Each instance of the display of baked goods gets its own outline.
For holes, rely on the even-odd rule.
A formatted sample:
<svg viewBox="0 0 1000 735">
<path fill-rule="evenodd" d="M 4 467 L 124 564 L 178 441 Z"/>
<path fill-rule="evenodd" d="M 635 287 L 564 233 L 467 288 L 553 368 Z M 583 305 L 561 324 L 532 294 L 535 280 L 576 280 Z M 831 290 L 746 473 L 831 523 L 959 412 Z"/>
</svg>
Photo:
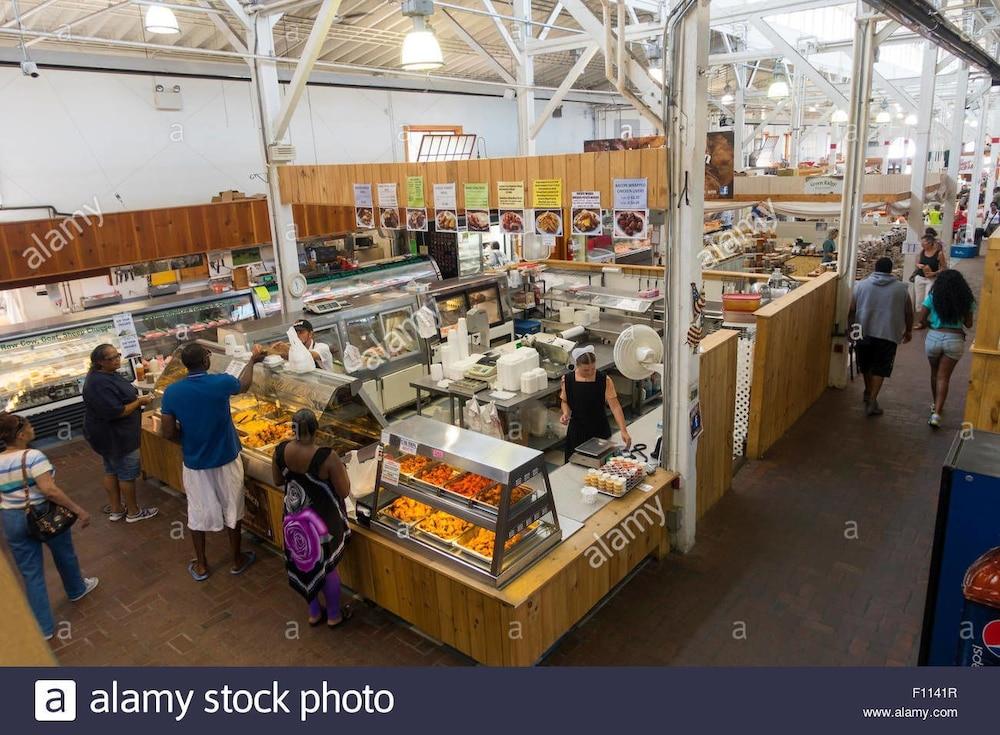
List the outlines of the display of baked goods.
<svg viewBox="0 0 1000 735">
<path fill-rule="evenodd" d="M 430 463 L 430 459 L 426 457 L 418 455 L 405 455 L 399 460 L 400 474 L 411 476 Z"/>
<path fill-rule="evenodd" d="M 439 230 L 456 230 L 458 221 L 456 213 L 451 210 L 439 210 L 436 214 L 436 225 Z"/>
<path fill-rule="evenodd" d="M 425 228 L 426 224 L 426 211 L 422 209 L 410 209 L 407 214 L 407 228 L 413 230 L 421 230 Z"/>
<path fill-rule="evenodd" d="M 559 233 L 562 227 L 562 223 L 561 216 L 557 213 L 553 211 L 546 211 L 536 216 L 535 222 L 537 232 L 545 234 L 555 234 Z"/>
<path fill-rule="evenodd" d="M 599 230 L 601 226 L 601 217 L 598 211 L 587 209 L 576 210 L 573 220 L 573 227 L 576 232 L 583 234 L 587 234 L 595 232 Z"/>
<path fill-rule="evenodd" d="M 500 220 L 501 228 L 506 232 L 520 233 L 524 231 L 524 222 L 521 213 L 516 211 L 506 211 L 501 214 Z"/>
<path fill-rule="evenodd" d="M 468 230 L 478 232 L 488 232 L 490 229 L 490 216 L 488 211 L 467 211 L 466 215 Z"/>
<path fill-rule="evenodd" d="M 499 507 L 503 485 L 495 485 L 479 493 L 475 498 L 478 501 L 495 507 Z M 529 485 L 519 485 L 512 489 L 511 498 L 511 504 L 516 503 L 522 499 L 532 494 L 533 490 Z"/>
<path fill-rule="evenodd" d="M 445 541 L 452 541 L 473 528 L 473 524 L 445 512 L 438 511 L 419 522 L 416 527 L 421 530 Z"/>
<path fill-rule="evenodd" d="M 381 211 L 381 222 L 384 227 L 392 229 L 399 227 L 399 217 L 397 209 L 385 209 Z"/>
<path fill-rule="evenodd" d="M 372 227 L 374 223 L 373 212 L 370 208 L 356 208 L 356 221 L 359 226 L 368 228 Z"/>
<path fill-rule="evenodd" d="M 403 523 L 415 523 L 423 519 L 434 511 L 431 507 L 405 496 L 400 496 L 382 511 L 386 514 Z"/>
<path fill-rule="evenodd" d="M 445 489 L 468 498 L 473 497 L 491 485 L 494 481 L 471 472 L 462 475 L 452 480 L 444 485 Z"/>
<path fill-rule="evenodd" d="M 617 235 L 628 237 L 644 232 L 645 228 L 645 212 L 637 210 L 620 210 L 616 212 L 615 225 L 615 230 Z"/>
<path fill-rule="evenodd" d="M 441 463 L 429 468 L 422 470 L 415 475 L 417 479 L 429 484 L 442 487 L 456 476 L 460 471 L 444 463 Z"/>
</svg>

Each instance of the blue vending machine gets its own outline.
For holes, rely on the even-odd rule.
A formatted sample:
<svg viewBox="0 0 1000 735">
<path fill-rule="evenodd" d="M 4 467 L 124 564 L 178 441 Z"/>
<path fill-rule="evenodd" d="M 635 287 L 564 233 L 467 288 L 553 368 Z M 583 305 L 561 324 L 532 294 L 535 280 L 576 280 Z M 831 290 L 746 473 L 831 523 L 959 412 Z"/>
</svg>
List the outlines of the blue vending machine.
<svg viewBox="0 0 1000 735">
<path fill-rule="evenodd" d="M 990 549 L 1000 546 L 1000 434 L 977 430 L 967 436 L 959 435 L 951 447 L 942 471 L 940 491 L 919 658 L 919 665 L 955 666 L 957 662 L 964 602 L 962 584 L 966 571 L 974 561 Z"/>
</svg>

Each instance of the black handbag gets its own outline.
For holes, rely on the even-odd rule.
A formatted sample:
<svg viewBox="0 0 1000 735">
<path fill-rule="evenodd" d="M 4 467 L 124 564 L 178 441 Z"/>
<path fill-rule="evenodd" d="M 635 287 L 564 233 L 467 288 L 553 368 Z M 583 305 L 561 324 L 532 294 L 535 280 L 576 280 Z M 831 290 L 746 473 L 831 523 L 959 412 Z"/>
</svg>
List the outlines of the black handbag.
<svg viewBox="0 0 1000 735">
<path fill-rule="evenodd" d="M 77 521 L 77 515 L 70 510 L 49 500 L 47 510 L 42 512 L 30 503 L 30 492 L 26 464 L 27 451 L 22 452 L 21 467 L 26 499 L 26 518 L 28 535 L 35 540 L 42 542 L 47 541 L 69 529 Z"/>
</svg>

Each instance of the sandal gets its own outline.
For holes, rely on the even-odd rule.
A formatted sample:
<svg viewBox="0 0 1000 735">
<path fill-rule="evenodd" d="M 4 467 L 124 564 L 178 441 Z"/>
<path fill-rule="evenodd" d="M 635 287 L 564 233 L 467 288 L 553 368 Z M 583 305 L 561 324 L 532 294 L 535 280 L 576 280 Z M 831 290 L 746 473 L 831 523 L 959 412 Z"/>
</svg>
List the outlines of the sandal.
<svg viewBox="0 0 1000 735">
<path fill-rule="evenodd" d="M 333 622 L 328 619 L 327 624 L 328 628 L 333 629 L 338 628 L 353 618 L 353 609 L 350 605 L 345 607 L 341 608 L 341 618 L 338 622 Z"/>
<path fill-rule="evenodd" d="M 195 568 L 198 560 L 191 560 L 188 566 L 188 570 L 190 575 L 194 580 L 198 582 L 202 582 L 206 580 L 210 576 L 208 571 L 202 574 L 198 573 Z"/>
<path fill-rule="evenodd" d="M 326 617 L 326 608 L 321 606 L 319 615 L 314 619 L 311 617 L 308 618 L 308 623 L 311 627 L 315 627 L 321 624 Z"/>
<path fill-rule="evenodd" d="M 256 560 L 256 554 L 253 550 L 245 552 L 245 561 L 239 568 L 230 570 L 231 575 L 239 575 L 246 571 Z"/>
</svg>

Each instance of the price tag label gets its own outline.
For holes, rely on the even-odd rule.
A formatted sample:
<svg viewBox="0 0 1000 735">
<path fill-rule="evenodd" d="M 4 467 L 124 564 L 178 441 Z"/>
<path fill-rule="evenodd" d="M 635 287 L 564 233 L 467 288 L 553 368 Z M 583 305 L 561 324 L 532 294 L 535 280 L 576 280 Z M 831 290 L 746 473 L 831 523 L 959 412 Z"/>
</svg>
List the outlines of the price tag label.
<svg viewBox="0 0 1000 735">
<path fill-rule="evenodd" d="M 400 464 L 394 460 L 388 459 L 384 459 L 382 467 L 382 482 L 391 485 L 395 486 L 399 484 L 400 470 Z"/>
<path fill-rule="evenodd" d="M 437 459 L 441 459 L 444 457 L 444 453 L 442 450 L 434 449 L 436 450 L 432 450 L 432 454 L 433 458 Z"/>
<path fill-rule="evenodd" d="M 653 486 L 649 484 L 644 483 L 639 486 L 640 490 L 647 493 L 653 490 Z"/>
<path fill-rule="evenodd" d="M 242 360 L 237 360 L 233 359 L 226 368 L 226 374 L 232 375 L 234 377 L 239 378 L 247 364 L 247 362 Z"/>
<path fill-rule="evenodd" d="M 406 454 L 416 454 L 417 450 L 417 442 L 408 438 L 400 438 L 400 452 Z"/>
<path fill-rule="evenodd" d="M 383 429 L 381 433 L 381 440 L 382 444 L 386 445 L 390 445 L 390 434 L 388 429 Z"/>
</svg>

